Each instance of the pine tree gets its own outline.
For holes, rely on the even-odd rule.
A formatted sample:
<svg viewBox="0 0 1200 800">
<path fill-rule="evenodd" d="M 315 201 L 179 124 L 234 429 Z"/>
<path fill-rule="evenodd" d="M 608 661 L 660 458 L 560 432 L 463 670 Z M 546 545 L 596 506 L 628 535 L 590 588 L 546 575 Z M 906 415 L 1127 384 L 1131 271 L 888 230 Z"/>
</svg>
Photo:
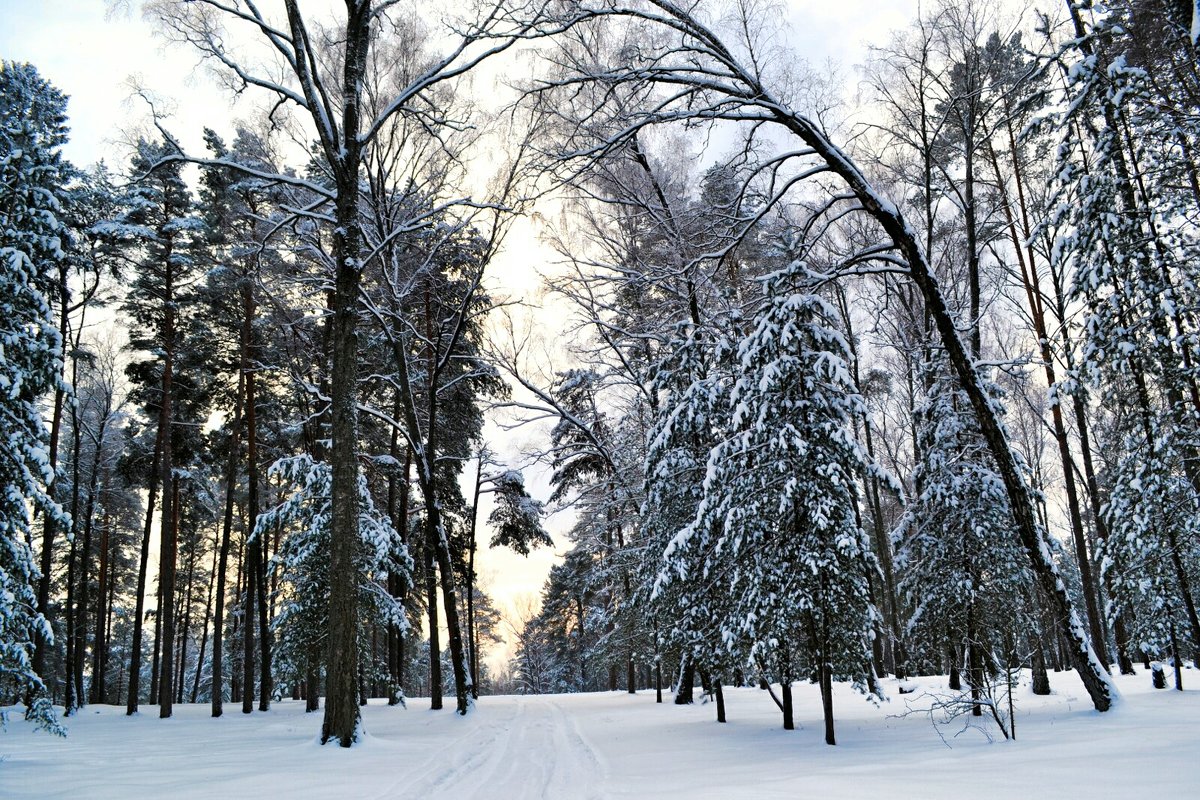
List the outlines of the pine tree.
<svg viewBox="0 0 1200 800">
<path fill-rule="evenodd" d="M 129 347 L 150 354 L 149 358 L 133 362 L 127 370 L 139 389 L 147 415 L 157 415 L 155 474 L 149 476 L 149 485 L 158 491 L 160 515 L 159 618 L 163 642 L 174 643 L 179 477 L 175 462 L 176 455 L 184 456 L 184 442 L 192 428 L 172 424 L 176 417 L 187 420 L 187 411 L 198 407 L 184 397 L 192 387 L 186 376 L 177 387 L 177 373 L 187 375 L 176 361 L 194 355 L 191 349 L 181 349 L 189 316 L 184 300 L 192 288 L 203 221 L 195 215 L 190 192 L 181 176 L 182 164 L 163 161 L 175 153 L 169 144 L 140 140 L 130 166 L 134 181 L 125 200 L 126 210 L 112 227 L 126 247 L 126 258 L 133 272 L 124 308 L 134 324 Z M 151 681 L 159 696 L 149 698 L 160 705 L 160 716 L 170 716 L 173 699 L 175 665 L 173 647 L 163 647 L 157 682 Z M 141 641 L 135 634 L 130 673 L 129 714 L 137 711 L 141 650 Z M 153 501 L 148 508 L 144 550 L 148 549 L 149 518 L 153 511 Z M 142 567 L 139 581 L 144 587 L 145 571 Z M 173 406 L 178 394 L 182 405 L 177 409 Z M 139 615 L 142 593 L 139 588 Z"/>
</svg>

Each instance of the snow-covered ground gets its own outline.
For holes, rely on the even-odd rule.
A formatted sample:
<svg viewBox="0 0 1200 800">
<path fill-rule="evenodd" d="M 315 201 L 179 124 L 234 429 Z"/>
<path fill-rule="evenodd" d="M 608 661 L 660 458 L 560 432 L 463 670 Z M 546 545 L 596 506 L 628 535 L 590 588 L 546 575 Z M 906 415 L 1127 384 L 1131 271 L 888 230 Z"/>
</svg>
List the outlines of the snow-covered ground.
<svg viewBox="0 0 1200 800">
<path fill-rule="evenodd" d="M 1050 675 L 1056 693 L 1043 699 L 1019 690 L 1016 742 L 990 741 L 977 730 L 943 729 L 949 748 L 922 713 L 899 717 L 906 707 L 899 697 L 875 707 L 844 686 L 837 687 L 838 747 L 825 746 L 817 690 L 807 683 L 795 685 L 797 731 L 782 731 L 778 712 L 766 692 L 748 688 L 727 690 L 728 724 L 714 723 L 714 705 L 655 705 L 653 692 L 485 698 L 468 718 L 427 710 L 425 701 L 413 699 L 408 710 L 372 704 L 365 710 L 366 742 L 350 751 L 315 744 L 319 715 L 305 715 L 302 704 L 284 700 L 269 713 L 244 716 L 231 706 L 224 719 L 210 719 L 207 706 L 177 706 L 174 719 L 159 720 L 151 707 L 141 716 L 126 719 L 121 708 L 94 705 L 72 720 L 66 740 L 32 731 L 13 708 L 7 732 L 0 733 L 0 798 L 138 798 L 142 797 L 289 798 L 579 798 L 950 798 L 1127 797 L 1157 795 L 1191 797 L 1200 789 L 1200 691 L 1151 690 L 1148 672 L 1118 680 L 1124 700 L 1113 713 L 1095 714 L 1073 673 Z M 925 679 L 925 687 L 936 687 L 941 679 Z M 1196 671 L 1184 674 L 1195 685 Z"/>
</svg>

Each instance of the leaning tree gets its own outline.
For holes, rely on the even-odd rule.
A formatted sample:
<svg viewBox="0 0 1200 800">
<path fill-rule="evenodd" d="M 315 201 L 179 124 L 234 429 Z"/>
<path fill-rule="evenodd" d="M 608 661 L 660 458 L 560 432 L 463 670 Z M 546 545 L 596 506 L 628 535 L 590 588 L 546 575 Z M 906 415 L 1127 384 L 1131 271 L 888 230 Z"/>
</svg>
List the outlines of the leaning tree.
<svg viewBox="0 0 1200 800">
<path fill-rule="evenodd" d="M 546 55 L 550 73 L 528 85 L 524 103 L 545 120 L 542 128 L 557 138 L 546 146 L 557 169 L 573 177 L 588 164 L 626 146 L 642 130 L 679 124 L 746 127 L 755 145 L 765 148 L 789 141 L 788 148 L 764 160 L 763 170 L 777 178 L 757 209 L 742 219 L 743 237 L 770 211 L 804 186 L 819 188 L 826 198 L 814 213 L 827 221 L 864 214 L 879 231 L 881 241 L 845 259 L 857 269 L 902 271 L 919 291 L 952 370 L 966 394 L 1009 501 L 1018 536 L 1052 616 L 1058 620 L 1072 659 L 1097 710 L 1107 710 L 1117 696 L 1110 677 L 1096 656 L 1053 558 L 1046 530 L 1037 516 L 1035 498 L 1002 420 L 1002 412 L 964 339 L 917 233 L 897 205 L 886 198 L 850 156 L 835 143 L 819 119 L 803 112 L 783 53 L 770 37 L 771 9 L 754 0 L 738 0 L 712 8 L 703 2 L 678 5 L 670 0 L 571 0 L 555 7 L 558 26 L 567 30 Z"/>
</svg>

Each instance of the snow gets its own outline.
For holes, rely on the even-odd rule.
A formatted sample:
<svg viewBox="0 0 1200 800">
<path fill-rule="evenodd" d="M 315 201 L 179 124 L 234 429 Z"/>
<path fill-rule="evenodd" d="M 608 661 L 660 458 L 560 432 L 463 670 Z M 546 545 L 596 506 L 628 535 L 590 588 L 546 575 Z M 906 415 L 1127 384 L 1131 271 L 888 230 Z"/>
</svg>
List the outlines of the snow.
<svg viewBox="0 0 1200 800">
<path fill-rule="evenodd" d="M 1200 691 L 1152 690 L 1148 671 L 1116 679 L 1127 701 L 1117 710 L 1098 715 L 1073 673 L 1050 673 L 1054 695 L 1036 698 L 1024 687 L 1018 690 L 1016 742 L 990 741 L 978 730 L 952 724 L 943 728 L 944 744 L 925 713 L 899 716 L 945 682 L 942 678 L 916 679 L 917 693 L 899 697 L 894 679 L 882 682 L 892 701 L 873 706 L 843 683 L 835 689 L 839 745 L 825 746 L 818 691 L 808 683 L 794 684 L 797 731 L 782 731 L 779 714 L 765 691 L 726 688 L 729 724 L 717 725 L 712 704 L 655 705 L 653 692 L 484 697 L 469 717 L 427 710 L 420 699 L 411 699 L 407 710 L 375 703 L 364 709 L 365 742 L 350 750 L 315 743 L 320 716 L 304 714 L 302 702 L 281 701 L 268 714 L 209 716 L 209 706 L 181 705 L 169 721 L 148 713 L 130 719 L 116 706 L 90 706 L 70 721 L 67 739 L 37 733 L 11 708 L 7 732 L 0 734 L 0 794 L 6 798 L 267 797 L 568 798 L 889 797 L 955 798 L 1104 797 L 1159 795 L 1189 796 L 1200 783 L 1200 764 L 1192 744 L 1200 713 Z M 1200 675 L 1188 669 L 1184 686 L 1197 686 Z"/>
</svg>

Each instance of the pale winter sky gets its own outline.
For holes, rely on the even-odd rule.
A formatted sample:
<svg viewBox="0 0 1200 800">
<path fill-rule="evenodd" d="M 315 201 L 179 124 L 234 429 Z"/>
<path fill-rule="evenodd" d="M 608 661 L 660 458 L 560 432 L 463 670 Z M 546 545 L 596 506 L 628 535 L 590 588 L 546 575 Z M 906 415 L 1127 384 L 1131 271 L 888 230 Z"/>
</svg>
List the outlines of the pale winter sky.
<svg viewBox="0 0 1200 800">
<path fill-rule="evenodd" d="M 173 115 L 169 128 L 186 144 L 200 151 L 203 126 L 230 134 L 230 120 L 251 111 L 246 105 L 233 112 L 229 95 L 213 84 L 194 53 L 178 46 L 167 48 L 137 11 L 107 15 L 107 0 L 0 0 L 0 58 L 33 63 L 43 76 L 68 95 L 71 135 L 66 155 L 79 166 L 105 159 L 115 170 L 125 166 L 128 134 L 144 127 L 145 103 L 131 97 L 136 83 L 166 102 Z M 863 62 L 867 44 L 885 44 L 889 31 L 905 26 L 918 12 L 917 0 L 787 0 L 791 29 L 779 33 L 813 66 L 833 61 L 852 91 L 856 64 Z M 537 551 L 526 560 L 503 550 L 480 555 L 481 578 L 503 611 L 536 597 L 550 567 L 569 544 L 562 534 L 570 522 L 568 514 L 559 514 L 547 524 L 556 537 L 556 552 Z M 535 224 L 516 225 L 494 272 L 497 293 L 540 304 L 539 275 L 553 270 L 551 253 L 538 243 Z M 523 447 L 536 445 L 544 430 L 513 434 L 493 429 L 494 449 L 512 457 Z M 544 498 L 548 492 L 543 474 L 531 479 L 531 491 Z M 563 316 L 548 309 L 541 317 L 561 320 Z M 556 330 L 545 331 L 548 339 L 561 334 L 561 322 Z M 485 502 L 480 509 L 481 526 L 489 509 Z"/>
</svg>

